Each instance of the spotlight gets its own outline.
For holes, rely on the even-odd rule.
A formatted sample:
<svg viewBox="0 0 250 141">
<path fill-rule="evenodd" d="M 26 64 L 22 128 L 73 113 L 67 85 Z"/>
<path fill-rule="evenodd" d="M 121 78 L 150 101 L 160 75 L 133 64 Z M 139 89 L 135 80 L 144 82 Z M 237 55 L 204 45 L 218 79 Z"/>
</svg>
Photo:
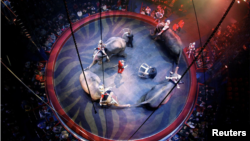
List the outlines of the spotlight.
<svg viewBox="0 0 250 141">
<path fill-rule="evenodd" d="M 240 1 L 238 0 L 237 2 L 239 5 Z"/>
<path fill-rule="evenodd" d="M 227 64 L 226 66 L 225 64 L 225 68 L 228 68 Z"/>
</svg>

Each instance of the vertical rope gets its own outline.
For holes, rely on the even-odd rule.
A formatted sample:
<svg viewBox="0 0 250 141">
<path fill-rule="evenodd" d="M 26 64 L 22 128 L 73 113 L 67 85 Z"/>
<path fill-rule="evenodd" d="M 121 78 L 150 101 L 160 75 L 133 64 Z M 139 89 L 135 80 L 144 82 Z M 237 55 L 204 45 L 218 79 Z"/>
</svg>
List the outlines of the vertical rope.
<svg viewBox="0 0 250 141">
<path fill-rule="evenodd" d="M 198 47 L 202 47 L 202 43 L 201 38 L 199 26 L 197 15 L 194 3 L 194 1 L 192 0 L 192 2 L 194 10 L 196 20 L 198 31 L 199 36 L 200 46 Z M 206 109 L 207 99 L 206 101 L 207 97 L 206 87 L 206 83 L 205 78 L 206 80 L 205 75 L 205 70 L 203 73 L 204 80 L 205 90 L 205 105 L 204 105 Z M 203 56 L 204 58 L 203 53 L 203 51 L 201 55 L 201 56 L 203 64 L 203 68 L 205 64 L 204 60 Z M 206 131 L 206 124 L 207 124 L 205 121 L 205 133 Z M 206 111 L 205 109 L 204 116 L 206 116 Z"/>
<path fill-rule="evenodd" d="M 100 13 L 99 11 L 100 15 L 99 19 L 100 23 L 100 36 L 102 41 L 102 26 L 101 13 L 101 8 L 102 2 L 103 1 L 99 0 L 100 4 L 99 5 L 99 9 Z M 102 65 L 103 79 L 103 83 L 105 89 L 104 75 L 104 69 L 103 56 L 102 57 Z M 102 42 L 102 44 L 103 44 L 103 43 Z"/>
<path fill-rule="evenodd" d="M 99 15 L 100 27 L 100 37 L 102 41 L 102 27 L 101 12 L 102 12 L 101 9 L 102 11 L 101 4 L 102 6 L 102 2 L 103 1 L 99 0 L 99 13 L 100 17 Z M 106 115 L 107 111 L 107 107 L 105 107 L 105 117 L 106 121 L 105 119 L 106 123 L 106 129 L 107 133 L 106 131 L 107 135 L 107 137 L 105 134 L 106 138 L 108 138 L 108 130 L 107 121 L 108 117 L 107 119 L 107 113 Z M 103 55 L 102 57 L 102 67 L 103 79 L 103 83 L 104 89 L 105 91 L 105 87 L 104 72 L 104 68 Z"/>
<path fill-rule="evenodd" d="M 70 19 L 69 12 L 67 6 L 66 0 L 64 0 L 64 3 L 67 15 L 68 20 L 70 24 L 71 34 L 72 35 L 75 46 L 77 53 L 80 64 L 84 77 L 84 78 L 86 82 L 87 87 L 90 95 L 91 95 L 89 87 L 87 81 L 86 77 L 82 64 L 78 49 L 74 35 L 72 27 L 72 24 Z M 93 101 L 91 99 L 92 103 L 95 113 L 97 113 L 97 112 L 94 105 Z"/>
</svg>

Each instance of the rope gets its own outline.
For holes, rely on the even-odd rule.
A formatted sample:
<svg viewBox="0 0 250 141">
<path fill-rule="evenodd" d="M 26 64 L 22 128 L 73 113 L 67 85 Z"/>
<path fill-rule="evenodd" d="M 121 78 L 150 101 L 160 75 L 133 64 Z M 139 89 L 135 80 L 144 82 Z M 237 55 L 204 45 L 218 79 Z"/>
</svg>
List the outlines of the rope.
<svg viewBox="0 0 250 141">
<path fill-rule="evenodd" d="M 201 36 L 200 33 L 199 25 L 197 15 L 195 8 L 194 1 L 192 0 L 192 2 L 193 6 L 196 19 L 196 20 L 198 31 L 200 43 L 200 46 L 202 46 Z M 202 52 L 201 57 L 203 64 L 203 68 L 205 64 L 204 61 L 204 57 Z M 206 101 L 207 97 L 206 99 L 207 95 L 206 89 L 205 90 L 205 106 L 206 108 L 207 99 Z M 203 73 L 204 78 L 204 82 L 205 88 L 206 88 L 205 73 L 205 70 Z M 207 112 L 204 112 L 204 115 L 207 115 L 205 113 Z M 206 127 L 206 122 L 205 121 L 205 126 Z M 207 128 L 205 128 L 205 133 L 206 131 L 206 129 Z"/>
<path fill-rule="evenodd" d="M 170 91 L 160 103 L 157 107 L 149 116 L 141 125 L 128 140 L 132 140 L 131 139 L 139 130 L 146 122 L 160 106 L 163 101 L 165 101 L 165 100 L 168 96 L 173 90 L 181 80 L 184 76 L 189 70 L 191 67 L 195 62 L 198 58 L 198 57 L 202 52 L 210 41 L 211 39 L 214 35 L 225 18 L 229 11 L 233 5 L 235 1 L 236 0 L 232 0 L 232 1 L 227 10 L 224 14 L 223 16 L 216 27 L 215 28 L 213 32 L 211 34 L 206 42 L 203 46 L 201 50 L 195 58 L 188 67 L 183 74 L 182 76 L 181 74 L 181 77 Z"/>
<path fill-rule="evenodd" d="M 17 17 L 11 9 L 1 0 L 1 1 L 8 9 L 15 17 Z"/>
<path fill-rule="evenodd" d="M 79 53 L 75 38 L 72 27 L 72 24 L 70 19 L 69 12 L 67 6 L 66 0 L 64 0 L 64 3 L 67 14 L 68 22 L 69 20 L 71 32 L 75 46 L 77 53 L 80 64 L 84 77 L 84 78 L 86 82 L 87 87 L 90 95 L 91 95 L 89 87 L 87 81 L 86 77 L 82 64 Z M 95 113 L 96 115 L 97 112 L 94 105 L 93 101 L 91 99 L 92 103 Z"/>
<path fill-rule="evenodd" d="M 69 122 L 69 120 L 68 120 L 60 114 L 46 102 L 42 99 L 31 89 L 23 82 L 21 81 L 23 80 L 19 79 L 19 77 L 14 74 L 16 73 L 13 73 L 3 62 L 1 57 L 1 62 L 3 66 L 5 66 L 6 69 L 20 82 L 33 94 L 40 100 L 49 107 L 56 113 L 65 120 L 69 123 L 73 125 L 74 127 L 73 123 Z M 94 140 L 94 139 L 87 135 L 85 132 L 81 131 L 83 133 L 89 137 L 90 139 Z"/>
<path fill-rule="evenodd" d="M 101 9 L 102 11 L 101 4 L 102 6 L 102 2 L 103 1 L 99 0 L 99 10 L 100 18 L 99 16 L 100 26 L 100 31 L 101 41 L 102 39 L 102 27 L 101 12 L 102 12 Z M 107 116 L 107 107 L 105 107 L 105 117 L 106 121 L 105 119 L 106 123 L 106 128 L 107 132 L 105 133 L 107 133 L 107 137 L 105 138 L 108 138 L 108 132 L 107 119 L 108 119 Z M 102 65 L 103 79 L 103 83 L 104 89 L 105 91 L 105 87 L 104 72 L 104 67 L 103 56 L 102 58 Z"/>
</svg>

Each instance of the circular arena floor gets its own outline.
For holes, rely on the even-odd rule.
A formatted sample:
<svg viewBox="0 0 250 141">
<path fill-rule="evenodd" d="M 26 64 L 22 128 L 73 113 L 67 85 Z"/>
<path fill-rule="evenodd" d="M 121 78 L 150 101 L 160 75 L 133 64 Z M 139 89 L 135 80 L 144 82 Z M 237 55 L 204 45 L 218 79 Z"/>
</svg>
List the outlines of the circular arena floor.
<svg viewBox="0 0 250 141">
<path fill-rule="evenodd" d="M 93 102 L 97 112 L 95 114 L 90 96 L 85 93 L 81 87 L 79 77 L 82 71 L 72 37 L 69 28 L 59 37 L 55 43 L 48 62 L 46 72 L 46 87 L 49 95 L 50 103 L 58 112 L 62 116 L 58 116 L 65 128 L 79 138 L 80 136 L 90 140 L 128 140 L 133 134 L 132 140 L 158 140 L 169 135 L 177 130 L 179 126 L 184 123 L 194 105 L 196 97 L 196 79 L 194 66 L 192 66 L 188 73 L 183 78 L 184 84 L 180 85 L 180 89 L 175 88 L 172 96 L 168 103 L 158 108 L 145 124 L 141 128 L 135 135 L 134 133 L 148 117 L 153 111 L 144 106 L 127 108 L 113 108 L 115 107 L 104 108 L 100 107 L 98 102 Z M 164 48 L 160 43 L 153 40 L 150 35 L 150 30 L 153 30 L 156 23 L 150 17 L 130 12 L 120 12 L 110 12 L 102 13 L 102 18 L 100 23 L 99 14 L 88 17 L 79 21 L 73 25 L 74 34 L 83 66 L 85 68 L 91 64 L 93 52 L 98 43 L 101 38 L 100 25 L 102 22 L 102 38 L 104 42 L 111 37 L 121 37 L 123 28 L 130 28 L 134 35 L 134 48 L 126 47 L 127 58 L 113 56 L 110 62 L 104 62 L 104 79 L 106 88 L 111 86 L 120 104 L 136 104 L 141 102 L 149 90 L 154 86 L 161 83 L 169 83 L 165 78 L 172 69 L 172 62 Z M 146 63 L 151 66 L 156 67 L 158 72 L 157 76 L 153 79 L 142 79 L 138 77 L 138 69 L 142 63 Z M 183 53 L 179 66 L 178 74 L 183 74 L 187 68 L 191 61 Z M 119 59 L 124 59 L 128 66 L 121 75 L 117 73 L 117 67 L 112 67 L 117 65 Z M 103 78 L 102 66 L 97 64 L 89 70 Z"/>
</svg>

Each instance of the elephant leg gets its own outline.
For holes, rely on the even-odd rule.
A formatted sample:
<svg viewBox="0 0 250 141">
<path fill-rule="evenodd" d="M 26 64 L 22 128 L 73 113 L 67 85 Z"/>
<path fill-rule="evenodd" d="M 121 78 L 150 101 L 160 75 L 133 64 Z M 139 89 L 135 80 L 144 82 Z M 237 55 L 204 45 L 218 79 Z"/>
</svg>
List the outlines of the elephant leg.
<svg viewBox="0 0 250 141">
<path fill-rule="evenodd" d="M 110 62 L 110 57 L 108 55 L 106 58 L 106 62 Z"/>
<path fill-rule="evenodd" d="M 103 61 L 102 63 L 102 60 L 99 60 L 98 63 L 98 65 L 102 65 Z"/>
<path fill-rule="evenodd" d="M 117 103 L 113 105 L 117 107 L 123 107 L 121 108 L 125 107 L 123 108 L 127 107 L 130 107 L 130 104 L 127 104 L 121 105 Z"/>
<path fill-rule="evenodd" d="M 127 56 L 127 54 L 123 51 L 120 52 L 116 55 L 119 56 L 126 58 Z"/>
<path fill-rule="evenodd" d="M 88 70 L 94 65 L 97 63 L 97 60 L 93 60 L 93 62 L 85 69 L 83 70 Z"/>
</svg>

